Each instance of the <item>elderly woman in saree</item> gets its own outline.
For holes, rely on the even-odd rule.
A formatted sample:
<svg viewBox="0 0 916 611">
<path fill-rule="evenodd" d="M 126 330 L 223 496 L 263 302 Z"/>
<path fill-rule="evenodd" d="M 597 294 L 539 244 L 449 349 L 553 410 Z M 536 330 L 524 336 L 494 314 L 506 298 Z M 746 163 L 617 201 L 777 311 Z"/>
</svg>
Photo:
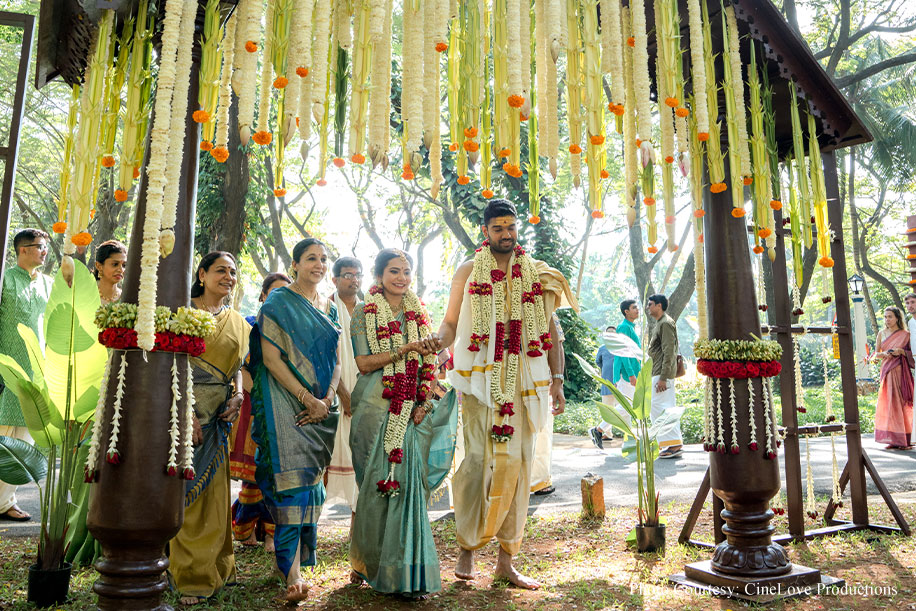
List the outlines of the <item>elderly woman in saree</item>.
<svg viewBox="0 0 916 611">
<path fill-rule="evenodd" d="M 411 291 L 412 259 L 402 251 L 387 248 L 377 256 L 373 270 L 376 282 L 363 304 L 356 305 L 351 322 L 351 334 L 356 362 L 360 373 L 352 394 L 352 424 L 350 442 L 359 495 L 352 530 L 350 553 L 353 581 L 365 580 L 375 590 L 415 598 L 441 590 L 439 563 L 427 513 L 429 494 L 443 481 L 451 464 L 456 439 L 457 413 L 454 391 L 435 402 L 437 355 L 424 349 L 421 339 L 430 333 L 430 317 L 415 293 Z"/>
<path fill-rule="evenodd" d="M 226 302 L 237 284 L 237 268 L 235 258 L 227 252 L 211 252 L 202 258 L 195 274 L 191 292 L 193 307 L 211 312 L 215 316 L 216 330 L 205 339 L 206 349 L 201 356 L 189 359 L 193 372 L 194 412 L 193 424 L 194 460 L 194 479 L 188 482 L 182 528 L 170 544 L 169 560 L 172 582 L 180 594 L 182 604 L 188 605 L 203 602 L 225 585 L 235 583 L 236 573 L 232 542 L 230 511 L 230 481 L 228 460 L 228 442 L 231 423 L 237 420 L 243 397 L 242 381 L 240 369 L 248 349 L 249 325 L 239 313 L 231 309 Z"/>
<path fill-rule="evenodd" d="M 887 307 L 884 313 L 885 328 L 878 334 L 874 359 L 881 362 L 880 383 L 876 407 L 875 422 L 875 442 L 887 444 L 886 449 L 899 450 L 909 449 L 912 443 L 914 382 L 911 373 L 913 362 L 913 356 L 910 350 L 910 340 L 901 311 L 895 307 Z"/>
<path fill-rule="evenodd" d="M 316 563 L 317 523 L 326 495 L 322 478 L 331 458 L 338 417 L 335 399 L 341 372 L 337 356 L 339 332 L 328 316 L 320 309 L 317 287 L 327 271 L 327 250 L 320 241 L 310 238 L 297 243 L 293 251 L 294 283 L 273 290 L 261 308 L 251 340 L 253 438 L 258 447 L 255 477 L 274 522 L 275 567 L 286 583 L 285 598 L 291 602 L 307 598 L 308 586 L 300 571 L 300 566 L 312 566 Z"/>
</svg>

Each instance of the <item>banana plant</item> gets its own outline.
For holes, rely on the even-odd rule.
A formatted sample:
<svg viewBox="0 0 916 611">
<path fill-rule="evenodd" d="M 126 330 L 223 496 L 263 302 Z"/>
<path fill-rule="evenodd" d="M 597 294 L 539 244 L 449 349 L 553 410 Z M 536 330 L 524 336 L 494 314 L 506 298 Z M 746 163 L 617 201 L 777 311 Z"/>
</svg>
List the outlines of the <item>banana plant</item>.
<svg viewBox="0 0 916 611">
<path fill-rule="evenodd" d="M 650 416 L 652 397 L 652 359 L 648 358 L 643 364 L 639 372 L 632 401 L 619 391 L 613 383 L 603 378 L 592 364 L 578 354 L 574 354 L 584 372 L 600 384 L 609 388 L 629 417 L 629 422 L 612 407 L 594 400 L 603 420 L 624 433 L 625 439 L 622 449 L 623 457 L 637 464 L 638 513 L 640 526 L 656 526 L 660 524 L 659 507 L 659 494 L 656 489 L 654 463 L 659 454 L 658 433 L 680 418 L 682 409 L 670 409 L 653 421 Z"/>
<path fill-rule="evenodd" d="M 99 330 L 93 321 L 100 302 L 95 280 L 84 266 L 76 264 L 72 282 L 69 286 L 60 270 L 56 276 L 44 315 L 44 344 L 30 327 L 20 324 L 18 330 L 25 344 L 32 371 L 30 376 L 12 357 L 0 354 L 0 373 L 8 389 L 18 397 L 27 427 L 36 445 L 46 449 L 47 459 L 43 469 L 25 469 L 36 483 L 45 477 L 45 486 L 39 485 L 41 512 L 41 531 L 37 562 L 41 569 L 59 568 L 64 560 L 66 527 L 72 504 L 68 498 L 74 475 L 79 468 L 77 447 L 98 400 L 102 375 L 108 356 L 107 350 L 97 340 Z M 23 477 L 21 471 L 38 450 L 28 444 L 35 452 L 4 442 L 0 457 L 0 470 L 8 463 L 18 462 L 20 466 L 19 480 Z"/>
</svg>

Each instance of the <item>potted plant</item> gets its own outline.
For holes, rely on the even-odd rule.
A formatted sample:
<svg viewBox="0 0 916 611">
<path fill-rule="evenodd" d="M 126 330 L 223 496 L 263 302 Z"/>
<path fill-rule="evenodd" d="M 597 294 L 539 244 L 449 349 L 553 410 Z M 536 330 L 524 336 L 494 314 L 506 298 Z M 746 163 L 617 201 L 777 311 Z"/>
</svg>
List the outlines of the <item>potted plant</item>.
<svg viewBox="0 0 916 611">
<path fill-rule="evenodd" d="M 95 280 L 84 266 L 76 265 L 70 285 L 59 270 L 53 284 L 44 318 L 44 346 L 30 327 L 20 324 L 18 330 L 26 346 L 32 370 L 31 376 L 11 357 L 0 354 L 0 373 L 8 390 L 18 397 L 27 427 L 40 452 L 29 444 L 3 443 L 5 460 L 4 477 L 10 477 L 11 470 L 16 481 L 22 481 L 26 474 L 39 485 L 41 527 L 36 563 L 30 568 L 28 599 L 40 606 L 48 606 L 66 601 L 69 586 L 70 564 L 65 562 L 67 526 L 72 507 L 70 500 L 72 482 L 79 481 L 82 467 L 78 458 L 78 446 L 98 401 L 100 384 L 108 353 L 97 340 L 98 330 L 93 320 L 100 303 Z M 44 468 L 36 467 L 36 460 L 44 460 Z M 45 480 L 43 487 L 39 482 L 43 476 Z"/>
<path fill-rule="evenodd" d="M 665 524 L 661 521 L 659 513 L 659 494 L 656 489 L 654 463 L 659 454 L 657 435 L 659 431 L 670 425 L 680 417 L 680 409 L 667 410 L 662 416 L 654 421 L 650 418 L 652 393 L 652 362 L 651 357 L 644 362 L 638 375 L 632 402 L 610 382 L 602 378 L 594 366 L 579 355 L 575 355 L 582 369 L 597 382 L 608 387 L 629 416 L 629 423 L 611 406 L 595 401 L 603 420 L 626 434 L 621 455 L 637 464 L 638 520 L 635 530 L 628 539 L 634 536 L 638 552 L 650 552 L 663 549 L 665 542 Z"/>
</svg>

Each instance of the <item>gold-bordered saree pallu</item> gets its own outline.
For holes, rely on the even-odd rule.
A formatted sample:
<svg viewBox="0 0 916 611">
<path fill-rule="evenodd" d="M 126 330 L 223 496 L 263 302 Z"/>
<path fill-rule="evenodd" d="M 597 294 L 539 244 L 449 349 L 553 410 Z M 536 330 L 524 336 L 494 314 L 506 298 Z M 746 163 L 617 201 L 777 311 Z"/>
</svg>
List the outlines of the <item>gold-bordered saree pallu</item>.
<svg viewBox="0 0 916 611">
<path fill-rule="evenodd" d="M 264 365 L 260 345 L 260 338 L 270 342 L 279 350 L 286 364 L 301 384 L 317 397 L 326 396 L 336 364 L 339 332 L 329 319 L 305 299 L 285 286 L 272 291 L 260 310 L 256 330 L 252 334 L 251 364 L 254 386 L 252 391 L 253 437 L 258 447 L 256 479 L 276 526 L 274 535 L 277 567 L 290 585 L 299 580 L 299 566 L 314 565 L 317 540 L 317 523 L 326 495 L 322 477 L 330 461 L 339 415 L 335 410 L 322 422 L 296 426 L 296 415 L 304 409 L 299 401 L 274 378 Z"/>
</svg>

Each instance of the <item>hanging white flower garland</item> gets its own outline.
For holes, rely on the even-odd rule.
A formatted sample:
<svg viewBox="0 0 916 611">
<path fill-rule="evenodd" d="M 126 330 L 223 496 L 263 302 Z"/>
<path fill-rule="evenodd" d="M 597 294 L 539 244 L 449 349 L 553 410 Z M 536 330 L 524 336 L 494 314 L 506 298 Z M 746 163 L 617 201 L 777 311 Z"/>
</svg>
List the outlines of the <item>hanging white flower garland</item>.
<svg viewBox="0 0 916 611">
<path fill-rule="evenodd" d="M 182 396 L 179 385 L 179 379 L 177 365 L 177 355 L 173 353 L 173 362 L 171 368 L 171 385 L 172 399 L 170 407 L 170 415 L 169 428 L 170 444 L 168 456 L 167 469 L 168 475 L 173 476 L 178 475 L 178 467 L 179 425 L 178 403 Z"/>
<path fill-rule="evenodd" d="M 183 462 L 182 477 L 187 480 L 193 480 L 195 475 L 193 467 L 193 459 L 194 455 L 193 442 L 193 425 L 195 398 L 193 390 L 193 368 L 188 358 L 186 372 L 186 410 L 185 417 Z"/>
<path fill-rule="evenodd" d="M 120 454 L 117 447 L 119 439 L 120 423 L 122 412 L 122 402 L 124 394 L 127 364 L 126 352 L 122 352 L 120 364 L 117 379 L 117 385 L 111 423 L 111 429 L 106 457 L 107 462 L 114 464 L 120 464 Z"/>
<path fill-rule="evenodd" d="M 100 384 L 99 396 L 93 418 L 93 426 L 88 455 L 85 467 L 85 480 L 87 483 L 96 481 L 98 476 L 98 457 L 103 426 L 103 421 L 107 394 L 107 390 L 112 362 L 110 358 L 105 366 Z"/>
</svg>

